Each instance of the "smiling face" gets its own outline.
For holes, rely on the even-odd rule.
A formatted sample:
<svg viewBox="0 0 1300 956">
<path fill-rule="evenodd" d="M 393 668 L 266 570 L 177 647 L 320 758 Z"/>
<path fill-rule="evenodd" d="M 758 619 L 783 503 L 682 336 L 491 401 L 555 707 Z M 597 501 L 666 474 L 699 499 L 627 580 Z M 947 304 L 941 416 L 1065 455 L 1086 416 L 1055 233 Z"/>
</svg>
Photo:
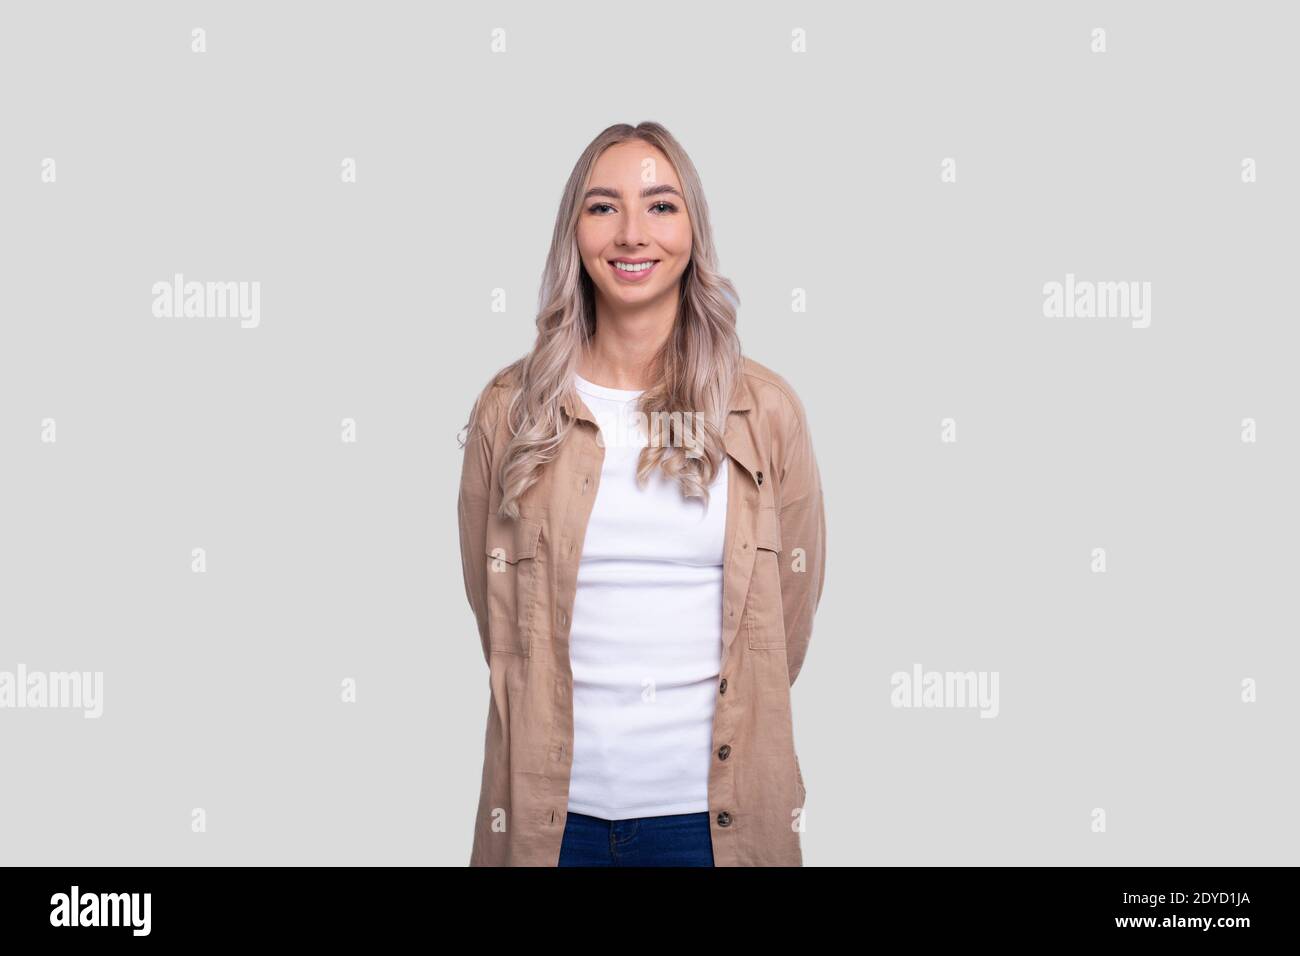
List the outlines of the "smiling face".
<svg viewBox="0 0 1300 956">
<path fill-rule="evenodd" d="M 611 146 L 597 159 L 588 182 L 577 227 L 577 238 L 580 256 L 595 285 L 597 298 L 610 307 L 640 306 L 659 301 L 665 296 L 676 297 L 679 281 L 688 264 L 692 246 L 691 226 L 680 184 L 669 160 L 657 147 L 638 139 Z"/>
</svg>

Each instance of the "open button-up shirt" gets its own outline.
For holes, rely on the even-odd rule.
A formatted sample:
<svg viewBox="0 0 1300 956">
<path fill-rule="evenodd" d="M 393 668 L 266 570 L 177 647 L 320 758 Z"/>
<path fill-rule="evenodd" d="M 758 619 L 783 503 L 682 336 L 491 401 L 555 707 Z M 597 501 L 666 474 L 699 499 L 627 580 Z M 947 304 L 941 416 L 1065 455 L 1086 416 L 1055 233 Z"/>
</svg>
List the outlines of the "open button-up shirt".
<svg viewBox="0 0 1300 956">
<path fill-rule="evenodd" d="M 586 527 L 598 489 L 604 453 L 596 420 L 575 392 L 563 399 L 562 410 L 575 424 L 537 482 L 521 498 L 518 520 L 497 515 L 502 494 L 497 471 L 510 435 L 505 413 L 514 383 L 507 374 L 486 386 L 480 398 L 483 426 L 468 436 L 457 503 L 464 583 L 489 670 L 490 694 L 482 778 L 470 866 L 556 866 L 565 828 L 574 731 L 568 633 Z M 730 460 L 723 569 L 722 644 L 708 780 L 709 815 L 715 866 L 800 866 L 806 791 L 793 739 L 790 691 L 805 658 L 824 581 L 826 534 L 821 483 L 803 405 L 784 378 L 747 357 L 727 411 L 723 445 Z"/>
</svg>

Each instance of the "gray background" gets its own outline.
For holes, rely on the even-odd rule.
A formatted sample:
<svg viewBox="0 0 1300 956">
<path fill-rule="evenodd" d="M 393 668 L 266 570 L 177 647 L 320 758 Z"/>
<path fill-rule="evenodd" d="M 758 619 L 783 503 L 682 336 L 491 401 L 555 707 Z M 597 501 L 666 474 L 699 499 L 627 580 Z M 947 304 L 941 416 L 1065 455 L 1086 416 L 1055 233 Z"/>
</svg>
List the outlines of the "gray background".
<svg viewBox="0 0 1300 956">
<path fill-rule="evenodd" d="M 6 3 L 0 16 L 0 303 L 0 669 L 104 671 L 104 717 L 69 711 L 0 711 L 0 859 L 12 864 L 467 863 L 488 703 L 487 671 L 463 588 L 456 535 L 457 433 L 487 376 L 532 345 L 535 295 L 562 185 L 582 147 L 609 123 L 657 119 L 680 139 L 704 177 L 724 272 L 737 283 L 745 351 L 785 376 L 806 402 L 825 485 L 830 549 L 824 597 L 794 700 L 796 741 L 808 790 L 806 864 L 1296 864 L 1297 397 L 1297 19 L 1291 4 L 653 4 Z M 917 662 L 927 669 L 999 671 L 1001 714 L 891 708 L 889 676 Z M 151 285 L 172 276 L 262 282 L 262 326 L 243 330 L 234 319 L 154 319 Z M 1042 285 L 1065 277 L 1152 282 L 1152 320 L 1043 318 Z M 358 419 L 358 444 L 339 442 L 341 418 Z M 208 549 L 208 574 L 190 573 L 192 547 Z M 1090 573 L 1091 548 L 1107 548 L 1108 573 Z M 488 53 L 492 28 L 507 30 L 508 53 Z M 958 420 L 958 443 L 939 443 L 942 418 Z M 1258 444 L 1240 442 L 1242 418 L 1258 419 Z M 358 703 L 339 703 L 339 682 L 358 680 Z M 42 158 L 58 161 L 58 184 L 39 182 Z M 189 52 L 194 26 L 208 30 L 208 53 Z M 39 442 L 44 417 L 58 420 L 58 444 Z M 791 29 L 808 30 L 808 53 L 790 52 Z M 938 181 L 943 157 L 956 158 L 958 182 Z M 357 158 L 359 182 L 339 183 L 346 156 Z M 1240 182 L 1244 156 L 1257 159 L 1259 182 Z M 190 832 L 191 808 L 207 810 L 208 832 Z M 1239 701 L 1245 677 L 1259 681 L 1258 703 Z M 1088 50 L 1096 26 L 1107 30 L 1108 53 Z M 1090 832 L 1092 808 L 1106 809 L 1107 833 Z M 807 289 L 808 312 L 790 311 L 793 288 Z M 508 312 L 489 311 L 496 287 L 507 290 Z"/>
</svg>

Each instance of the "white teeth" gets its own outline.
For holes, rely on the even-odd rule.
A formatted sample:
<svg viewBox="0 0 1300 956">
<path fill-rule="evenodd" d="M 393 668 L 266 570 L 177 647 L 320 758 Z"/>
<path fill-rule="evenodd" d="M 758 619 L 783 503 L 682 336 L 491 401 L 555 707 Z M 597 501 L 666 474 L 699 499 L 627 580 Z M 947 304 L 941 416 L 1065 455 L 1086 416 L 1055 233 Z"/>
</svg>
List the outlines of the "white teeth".
<svg viewBox="0 0 1300 956">
<path fill-rule="evenodd" d="M 630 264 L 622 262 L 615 262 L 614 265 L 618 270 L 628 272 L 639 272 L 644 271 L 654 265 L 654 261 L 635 264 Z"/>
</svg>

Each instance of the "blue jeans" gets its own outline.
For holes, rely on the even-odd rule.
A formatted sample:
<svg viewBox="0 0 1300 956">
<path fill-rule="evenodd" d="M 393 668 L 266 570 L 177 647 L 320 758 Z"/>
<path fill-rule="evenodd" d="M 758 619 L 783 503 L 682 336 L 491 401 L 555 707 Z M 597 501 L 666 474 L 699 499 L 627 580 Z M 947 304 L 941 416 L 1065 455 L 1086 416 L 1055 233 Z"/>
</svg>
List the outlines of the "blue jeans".
<svg viewBox="0 0 1300 956">
<path fill-rule="evenodd" d="M 617 866 L 632 867 L 665 866 L 675 867 L 692 866 L 713 867 L 714 863 L 708 811 L 614 820 L 568 811 L 558 866 Z"/>
</svg>

